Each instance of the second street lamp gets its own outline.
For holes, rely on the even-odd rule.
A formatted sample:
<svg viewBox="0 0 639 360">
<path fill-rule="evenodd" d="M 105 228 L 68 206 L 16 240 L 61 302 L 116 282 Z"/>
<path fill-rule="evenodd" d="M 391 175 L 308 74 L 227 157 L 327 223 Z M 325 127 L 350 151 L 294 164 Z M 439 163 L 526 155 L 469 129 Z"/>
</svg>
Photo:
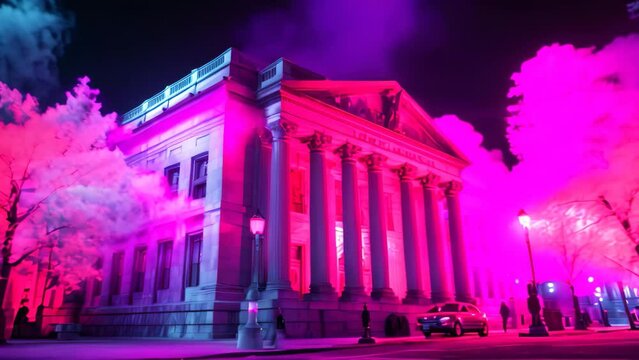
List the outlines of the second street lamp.
<svg viewBox="0 0 639 360">
<path fill-rule="evenodd" d="M 519 211 L 518 218 L 520 223 L 524 229 L 525 233 L 525 239 L 527 247 L 531 269 L 532 283 L 528 285 L 528 298 L 527 303 L 529 311 L 531 314 L 532 319 L 528 334 L 524 334 L 520 333 L 520 336 L 548 336 L 548 332 L 545 326 L 541 320 L 541 314 L 540 316 L 541 307 L 538 295 L 536 279 L 529 234 L 529 230 L 531 223 L 531 218 L 523 209 Z"/>
</svg>

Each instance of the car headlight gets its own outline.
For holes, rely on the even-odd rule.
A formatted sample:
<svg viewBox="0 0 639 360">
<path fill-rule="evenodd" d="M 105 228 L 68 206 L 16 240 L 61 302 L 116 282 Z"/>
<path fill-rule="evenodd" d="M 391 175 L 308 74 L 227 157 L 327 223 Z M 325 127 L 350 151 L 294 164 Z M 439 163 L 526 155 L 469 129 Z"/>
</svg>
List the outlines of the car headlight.
<svg viewBox="0 0 639 360">
<path fill-rule="evenodd" d="M 450 317 L 442 317 L 438 320 L 443 323 L 448 322 L 450 321 Z"/>
</svg>

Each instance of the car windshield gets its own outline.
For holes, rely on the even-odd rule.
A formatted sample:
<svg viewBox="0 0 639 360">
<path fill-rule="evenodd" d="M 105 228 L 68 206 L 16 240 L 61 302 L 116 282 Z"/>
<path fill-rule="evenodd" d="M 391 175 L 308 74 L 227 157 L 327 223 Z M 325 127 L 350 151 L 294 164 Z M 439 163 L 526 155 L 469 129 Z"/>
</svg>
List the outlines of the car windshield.
<svg viewBox="0 0 639 360">
<path fill-rule="evenodd" d="M 455 312 L 459 311 L 459 307 L 458 304 L 446 304 L 439 306 L 435 306 L 428 311 L 428 313 L 448 312 Z"/>
</svg>

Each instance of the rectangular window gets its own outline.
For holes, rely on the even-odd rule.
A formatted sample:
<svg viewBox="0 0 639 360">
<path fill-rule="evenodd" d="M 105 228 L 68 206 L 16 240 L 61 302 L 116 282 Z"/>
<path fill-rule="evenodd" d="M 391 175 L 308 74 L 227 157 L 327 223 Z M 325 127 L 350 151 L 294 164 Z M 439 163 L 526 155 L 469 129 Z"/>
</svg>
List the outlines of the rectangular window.
<svg viewBox="0 0 639 360">
<path fill-rule="evenodd" d="M 208 161 L 208 154 L 204 153 L 199 155 L 192 158 L 191 185 L 190 192 L 193 199 L 205 198 L 206 194 L 206 184 Z"/>
<path fill-rule="evenodd" d="M 171 241 L 160 242 L 159 247 L 158 262 L 157 283 L 158 289 L 161 290 L 168 289 L 170 284 L 170 273 L 172 257 L 172 252 L 173 242 Z"/>
<path fill-rule="evenodd" d="M 135 249 L 134 258 L 134 262 L 132 276 L 132 293 L 138 293 L 143 292 L 144 288 L 144 281 L 145 275 L 146 263 L 147 247 L 140 247 Z"/>
<path fill-rule="evenodd" d="M 180 166 L 179 164 L 175 164 L 164 169 L 164 174 L 168 184 L 170 193 L 177 193 L 179 185 Z"/>
<path fill-rule="evenodd" d="M 188 248 L 187 275 L 186 287 L 193 287 L 199 285 L 200 271 L 201 258 L 202 250 L 202 241 L 203 237 L 202 233 L 198 233 L 189 235 L 187 240 Z"/>
<path fill-rule="evenodd" d="M 392 197 L 390 193 L 385 193 L 386 210 L 387 218 L 387 227 L 388 231 L 393 231 L 395 230 L 393 218 L 393 216 Z"/>
<path fill-rule="evenodd" d="M 113 254 L 112 263 L 111 275 L 110 290 L 110 295 L 119 295 L 121 291 L 121 286 L 123 274 L 124 256 L 124 252 L 117 252 Z"/>
<path fill-rule="evenodd" d="M 292 211 L 299 213 L 305 213 L 305 194 L 304 169 L 291 169 L 291 205 Z"/>
</svg>

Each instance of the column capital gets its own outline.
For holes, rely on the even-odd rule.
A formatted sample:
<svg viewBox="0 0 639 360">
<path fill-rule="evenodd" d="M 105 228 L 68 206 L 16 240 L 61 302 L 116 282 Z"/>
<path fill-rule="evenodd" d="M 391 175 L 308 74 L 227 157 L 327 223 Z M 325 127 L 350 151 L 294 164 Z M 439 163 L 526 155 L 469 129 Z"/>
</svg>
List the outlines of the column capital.
<svg viewBox="0 0 639 360">
<path fill-rule="evenodd" d="M 337 154 L 344 160 L 348 160 L 353 159 L 354 156 L 362 150 L 361 147 L 358 146 L 347 142 L 339 147 L 334 151 Z"/>
<path fill-rule="evenodd" d="M 257 132 L 257 135 L 261 144 L 263 145 L 267 145 L 271 143 L 273 139 L 273 137 L 271 131 L 269 130 L 265 127 L 266 128 L 259 128 Z"/>
<path fill-rule="evenodd" d="M 371 154 L 366 156 L 361 159 L 367 166 L 369 171 L 381 170 L 381 169 L 385 162 L 387 158 L 386 156 L 377 153 L 373 153 Z"/>
<path fill-rule="evenodd" d="M 332 137 L 324 133 L 319 131 L 315 131 L 312 135 L 300 138 L 300 142 L 307 144 L 308 148 L 312 151 L 319 151 L 323 150 L 326 146 L 331 143 Z"/>
<path fill-rule="evenodd" d="M 433 189 L 438 187 L 440 183 L 440 176 L 436 174 L 432 173 L 428 173 L 428 174 L 420 178 L 419 178 L 421 185 L 425 188 Z"/>
<path fill-rule="evenodd" d="M 284 120 L 278 120 L 267 124 L 266 126 L 271 132 L 273 137 L 273 141 L 282 140 L 286 139 L 297 130 L 297 125 L 291 122 Z"/>
<path fill-rule="evenodd" d="M 446 196 L 450 197 L 457 196 L 462 189 L 463 189 L 463 184 L 459 181 L 454 180 L 446 182 L 445 182 L 440 185 L 444 189 L 445 193 Z"/>
<path fill-rule="evenodd" d="M 401 182 L 402 181 L 409 181 L 413 179 L 415 175 L 416 169 L 414 166 L 410 165 L 406 163 L 396 168 L 392 169 L 393 172 L 397 174 Z"/>
</svg>

